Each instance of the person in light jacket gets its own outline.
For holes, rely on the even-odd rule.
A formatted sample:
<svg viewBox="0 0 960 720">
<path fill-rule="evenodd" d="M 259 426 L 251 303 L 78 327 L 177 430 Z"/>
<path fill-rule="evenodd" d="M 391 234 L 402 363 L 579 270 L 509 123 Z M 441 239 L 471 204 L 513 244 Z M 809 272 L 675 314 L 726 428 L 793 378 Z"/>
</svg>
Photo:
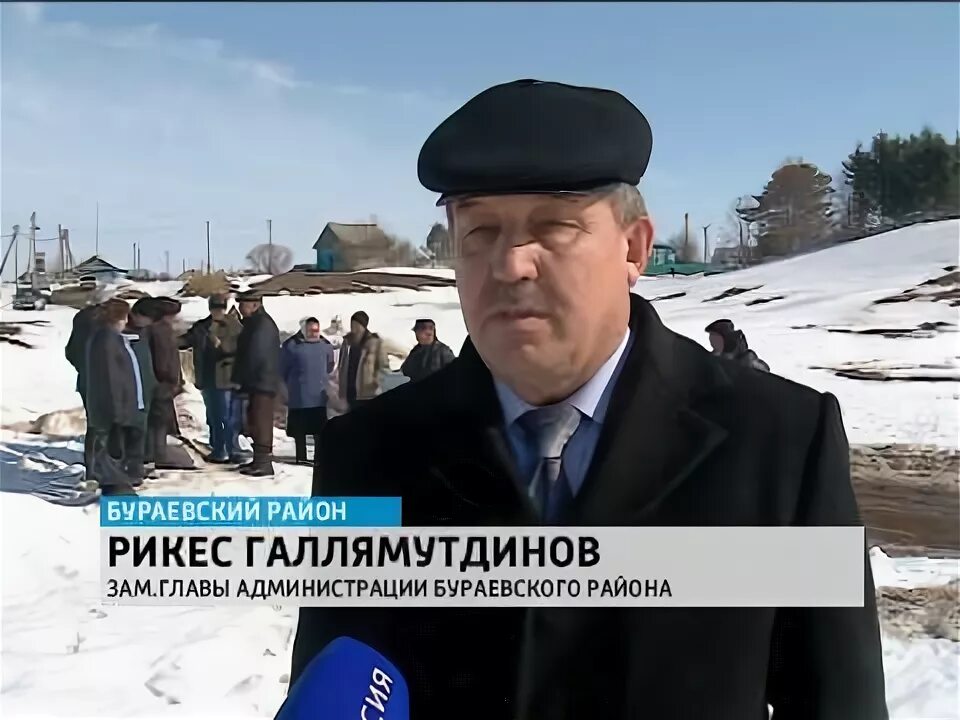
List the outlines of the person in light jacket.
<svg viewBox="0 0 960 720">
<path fill-rule="evenodd" d="M 382 390 L 382 374 L 389 371 L 389 363 L 385 347 L 380 336 L 368 330 L 369 318 L 366 312 L 358 311 L 351 318 L 351 332 L 344 337 L 340 350 L 338 365 L 338 384 L 341 401 L 350 410 L 380 394 Z"/>
<path fill-rule="evenodd" d="M 287 412 L 286 435 L 294 439 L 296 447 L 296 462 L 307 463 L 306 437 L 312 435 L 314 443 L 314 461 L 316 461 L 320 433 L 327 419 L 327 387 L 329 376 L 333 369 L 335 359 L 333 346 L 321 333 L 319 321 L 313 316 L 303 321 L 299 332 L 286 340 L 281 347 L 280 372 L 287 389 Z"/>
</svg>

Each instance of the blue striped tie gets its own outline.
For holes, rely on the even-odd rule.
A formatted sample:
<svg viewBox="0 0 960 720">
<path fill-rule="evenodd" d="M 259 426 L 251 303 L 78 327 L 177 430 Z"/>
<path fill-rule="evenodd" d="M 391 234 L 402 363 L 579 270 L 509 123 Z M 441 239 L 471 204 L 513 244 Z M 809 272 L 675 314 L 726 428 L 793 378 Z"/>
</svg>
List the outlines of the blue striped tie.
<svg viewBox="0 0 960 720">
<path fill-rule="evenodd" d="M 564 403 L 535 409 L 527 412 L 518 421 L 536 448 L 539 459 L 528 489 L 529 495 L 544 522 L 551 523 L 558 521 L 572 498 L 572 493 L 566 478 L 562 476 L 562 454 L 568 442 L 576 431 L 581 420 L 581 413 L 572 406 Z"/>
</svg>

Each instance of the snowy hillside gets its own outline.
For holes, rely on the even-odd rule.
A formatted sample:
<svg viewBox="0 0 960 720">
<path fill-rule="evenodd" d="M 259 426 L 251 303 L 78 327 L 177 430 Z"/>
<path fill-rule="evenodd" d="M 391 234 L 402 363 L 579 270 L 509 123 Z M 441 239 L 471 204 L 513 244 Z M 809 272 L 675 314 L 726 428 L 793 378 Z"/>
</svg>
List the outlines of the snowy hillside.
<svg viewBox="0 0 960 720">
<path fill-rule="evenodd" d="M 0 492 L 2 559 L 2 672 L 0 717 L 205 718 L 272 717 L 284 696 L 295 617 L 294 608 L 100 607 L 97 510 L 56 507 L 28 494 Z M 957 446 L 959 381 L 896 380 L 881 382 L 837 376 L 833 370 L 848 362 L 852 371 L 867 364 L 876 372 L 907 372 L 928 364 L 942 374 L 958 373 L 958 308 L 929 298 L 929 293 L 951 288 L 920 284 L 946 275 L 957 262 L 960 222 L 954 221 L 901 230 L 779 263 L 707 278 L 643 279 L 635 290 L 651 300 L 668 326 L 705 344 L 704 325 L 725 316 L 744 330 L 752 346 L 778 374 L 838 395 L 852 442 L 922 442 Z M 9 427 L 45 414 L 79 408 L 75 377 L 63 354 L 74 311 L 53 306 L 42 312 L 9 311 L 10 288 L 3 287 L 2 321 L 40 321 L 24 327 L 20 338 L 33 348 L 4 345 L 0 354 L 1 384 L 0 485 L 7 489 L 12 478 L 33 482 L 79 461 L 82 445 L 75 440 L 14 432 Z M 302 317 L 316 315 L 324 328 L 335 315 L 345 323 L 360 308 L 371 316 L 371 329 L 404 348 L 413 344 L 412 323 L 418 317 L 434 317 L 440 338 L 456 349 L 466 337 L 455 288 L 404 290 L 367 294 L 268 298 L 265 305 L 283 330 L 294 330 Z M 958 643 L 943 639 L 908 640 L 884 637 L 889 705 L 894 719 L 957 718 Z M 148 482 L 147 492 L 169 494 L 307 494 L 310 469 L 279 464 L 276 479 L 252 480 L 221 470 L 206 470 Z M 879 584 L 892 587 L 941 586 L 958 576 L 956 561 L 887 557 L 875 549 L 871 557 Z M 874 302 L 920 286 L 928 298 L 880 304 Z M 206 315 L 205 300 L 189 299 L 183 308 L 186 320 Z M 185 399 L 199 426 L 202 406 L 193 392 Z M 896 330 L 897 337 L 851 332 L 873 329 Z M 749 291 L 712 300 L 734 288 Z M 924 324 L 936 329 L 904 334 Z M 149 282 L 136 287 L 159 295 Z M 62 424 L 70 428 L 70 413 L 61 413 Z M 177 289 L 165 283 L 162 293 Z"/>
</svg>

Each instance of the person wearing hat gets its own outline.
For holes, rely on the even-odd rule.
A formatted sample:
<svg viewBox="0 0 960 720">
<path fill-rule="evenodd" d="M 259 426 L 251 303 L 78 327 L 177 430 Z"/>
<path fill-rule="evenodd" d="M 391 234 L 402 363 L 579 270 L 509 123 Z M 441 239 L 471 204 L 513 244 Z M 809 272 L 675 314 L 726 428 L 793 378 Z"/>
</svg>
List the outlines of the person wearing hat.
<svg viewBox="0 0 960 720">
<path fill-rule="evenodd" d="M 652 254 L 653 226 L 638 187 L 653 149 L 651 128 L 643 114 L 621 94 L 608 90 L 523 79 L 484 90 L 440 124 L 421 148 L 418 170 L 422 185 L 441 196 L 457 258 L 456 281 L 468 337 L 454 363 L 420 382 L 400 386 L 326 425 L 312 489 L 317 496 L 400 496 L 405 526 L 860 526 L 849 474 L 849 450 L 836 398 L 778 377 L 717 361 L 701 345 L 666 328 L 651 303 L 631 291 Z M 388 656 L 408 681 L 412 716 L 440 717 L 465 706 L 472 718 L 588 720 L 594 718 L 768 718 L 812 719 L 879 720 L 886 718 L 881 645 L 870 562 L 864 560 L 864 607 L 631 608 L 528 607 L 504 608 L 301 608 L 293 654 L 291 683 L 326 644 L 341 635 L 359 639 Z"/>
<path fill-rule="evenodd" d="M 76 371 L 77 377 L 75 388 L 80 396 L 85 412 L 87 408 L 86 392 L 87 370 L 86 366 L 87 356 L 87 345 L 92 336 L 101 325 L 102 317 L 102 305 L 98 297 L 92 296 L 87 305 L 78 311 L 73 318 L 71 333 L 66 344 L 64 352 L 66 358 Z M 85 434 L 83 455 L 87 479 L 95 479 L 92 474 L 94 465 L 92 456 L 94 435 L 90 432 L 88 422 L 88 430 Z"/>
<path fill-rule="evenodd" d="M 280 337 L 277 325 L 263 307 L 261 295 L 255 291 L 248 291 L 237 295 L 239 311 L 243 319 L 241 332 L 237 340 L 236 353 L 232 377 L 232 382 L 247 400 L 246 431 L 252 439 L 253 449 L 253 461 L 240 467 L 241 473 L 255 477 L 273 476 L 274 472 L 272 461 L 275 397 L 279 389 L 280 379 L 279 367 Z"/>
<path fill-rule="evenodd" d="M 151 351 L 156 384 L 149 407 L 146 446 L 146 462 L 154 464 L 157 469 L 181 469 L 171 460 L 167 447 L 167 436 L 179 437 L 180 433 L 174 399 L 182 388 L 182 374 L 177 337 L 173 325 L 174 319 L 181 309 L 181 303 L 175 299 L 167 297 L 151 298 L 148 311 L 152 314 L 153 322 L 143 333 L 146 337 Z"/>
<path fill-rule="evenodd" d="M 351 316 L 349 333 L 345 335 L 339 351 L 338 368 L 338 389 L 342 405 L 351 410 L 382 393 L 382 374 L 389 371 L 389 362 L 385 347 L 379 335 L 368 330 L 369 317 L 365 311 L 357 311 Z"/>
<path fill-rule="evenodd" d="M 715 355 L 729 359 L 743 366 L 769 373 L 769 367 L 767 363 L 760 359 L 756 352 L 750 349 L 745 336 L 743 332 L 736 329 L 732 321 L 725 319 L 720 319 L 711 323 L 705 328 L 712 350 Z"/>
<path fill-rule="evenodd" d="M 410 352 L 400 368 L 402 374 L 414 382 L 421 380 L 446 366 L 456 358 L 451 349 L 437 338 L 435 324 L 432 319 L 417 319 L 412 329 L 417 340 L 417 344 Z"/>
<path fill-rule="evenodd" d="M 85 391 L 87 414 L 87 432 L 92 444 L 88 476 L 98 481 L 102 495 L 136 495 L 135 487 L 143 482 L 142 437 L 149 405 L 150 377 L 142 372 L 143 364 L 134 347 L 133 335 L 125 332 L 129 322 L 130 307 L 126 301 L 114 298 L 101 303 L 99 321 L 87 344 Z M 120 447 L 111 453 L 114 442 Z"/>
<path fill-rule="evenodd" d="M 208 301 L 209 315 L 193 324 L 179 340 L 180 349 L 192 349 L 195 386 L 201 391 L 205 406 L 211 451 L 205 461 L 213 463 L 227 463 L 238 458 L 239 451 L 238 437 L 240 429 L 232 397 L 234 389 L 232 378 L 238 339 L 242 329 L 242 324 L 238 316 L 227 312 L 228 300 L 225 295 L 212 295 Z"/>
</svg>

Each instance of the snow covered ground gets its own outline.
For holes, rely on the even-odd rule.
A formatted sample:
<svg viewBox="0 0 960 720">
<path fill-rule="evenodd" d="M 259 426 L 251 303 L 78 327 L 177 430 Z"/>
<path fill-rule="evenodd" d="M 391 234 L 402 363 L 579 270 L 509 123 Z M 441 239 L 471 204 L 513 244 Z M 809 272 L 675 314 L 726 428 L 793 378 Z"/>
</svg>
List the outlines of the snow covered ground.
<svg viewBox="0 0 960 720">
<path fill-rule="evenodd" d="M 295 608 L 117 608 L 99 604 L 98 511 L 55 506 L 28 495 L 0 492 L 2 586 L 2 676 L 0 717 L 203 718 L 272 717 L 285 694 Z M 956 371 L 960 351 L 957 341 L 958 308 L 926 300 L 874 305 L 873 301 L 897 294 L 944 274 L 957 263 L 960 223 L 953 221 L 901 230 L 779 263 L 707 278 L 643 279 L 635 290 L 650 299 L 685 293 L 654 303 L 667 325 L 705 344 L 704 325 L 725 316 L 743 329 L 752 345 L 777 373 L 839 396 L 851 442 L 924 442 L 957 447 L 959 382 L 863 381 L 840 377 L 819 367 L 874 361 L 904 365 L 940 364 Z M 4 345 L 0 354 L 0 419 L 4 427 L 79 406 L 72 371 L 62 355 L 74 312 L 57 306 L 42 312 L 12 312 L 7 308 L 12 288 L 2 288 L 3 321 L 40 320 L 48 324 L 25 327 L 22 337 L 34 350 Z M 456 349 L 466 337 L 455 288 L 403 290 L 370 294 L 267 298 L 266 306 L 283 330 L 294 330 L 300 318 L 315 314 L 324 326 L 336 315 L 345 322 L 361 308 L 370 314 L 372 329 L 400 346 L 413 345 L 412 324 L 417 317 L 434 317 L 440 338 Z M 947 640 L 902 640 L 884 637 L 889 706 L 894 719 L 959 718 L 958 645 Z M 309 469 L 279 464 L 277 478 L 253 481 L 225 471 L 203 471 L 149 482 L 148 492 L 191 494 L 306 494 L 309 490 Z M 0 430 L 0 471 L 5 478 L 57 471 L 79 461 L 82 447 L 76 440 L 24 434 Z M 888 557 L 875 549 L 871 557 L 878 584 L 901 587 L 943 584 L 960 575 L 956 561 Z M 934 322 L 950 323 L 928 337 L 897 337 L 831 332 L 824 329 L 907 329 Z M 205 315 L 205 300 L 189 299 L 183 308 L 186 320 Z M 137 284 L 152 294 L 173 293 L 176 285 Z M 709 300 L 734 287 L 755 289 L 717 301 Z M 199 397 L 189 396 L 190 410 L 200 413 Z M 747 306 L 751 300 L 778 296 L 782 299 Z"/>
</svg>

